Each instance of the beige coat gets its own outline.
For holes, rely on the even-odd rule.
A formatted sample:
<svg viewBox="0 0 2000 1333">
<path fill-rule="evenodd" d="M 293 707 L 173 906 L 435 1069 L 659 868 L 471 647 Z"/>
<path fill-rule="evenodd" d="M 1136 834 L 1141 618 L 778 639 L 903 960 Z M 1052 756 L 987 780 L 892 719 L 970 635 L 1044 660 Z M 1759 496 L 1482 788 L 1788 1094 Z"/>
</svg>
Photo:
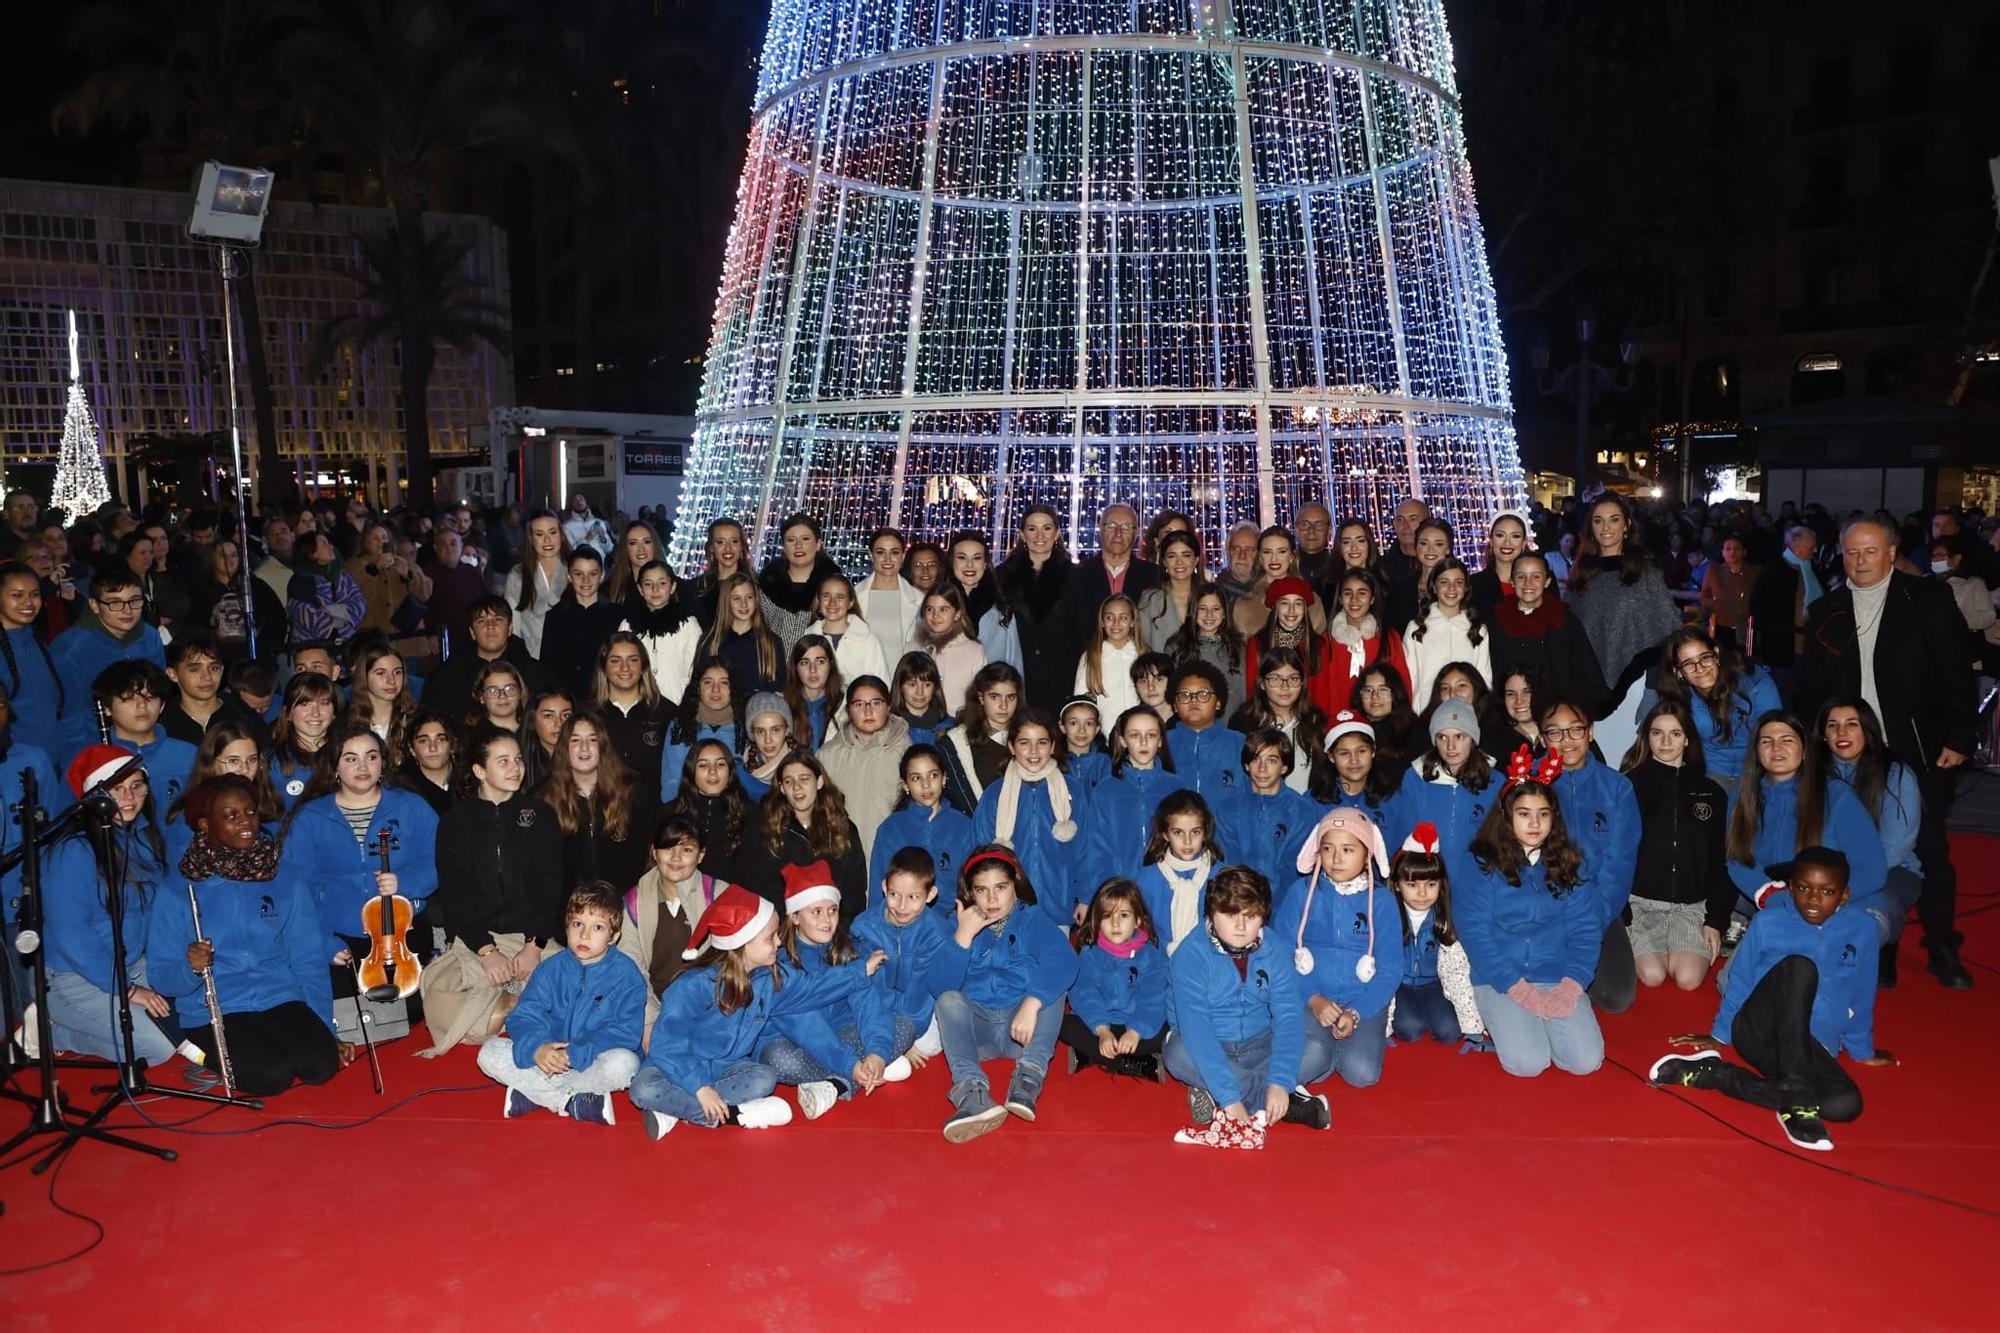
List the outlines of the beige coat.
<svg viewBox="0 0 2000 1333">
<path fill-rule="evenodd" d="M 851 720 L 843 720 L 817 754 L 831 782 L 841 790 L 849 816 L 860 835 L 863 856 L 871 855 L 877 831 L 890 812 L 900 792 L 900 760 L 910 744 L 907 722 L 892 716 L 882 730 L 864 739 L 855 734 Z"/>
</svg>

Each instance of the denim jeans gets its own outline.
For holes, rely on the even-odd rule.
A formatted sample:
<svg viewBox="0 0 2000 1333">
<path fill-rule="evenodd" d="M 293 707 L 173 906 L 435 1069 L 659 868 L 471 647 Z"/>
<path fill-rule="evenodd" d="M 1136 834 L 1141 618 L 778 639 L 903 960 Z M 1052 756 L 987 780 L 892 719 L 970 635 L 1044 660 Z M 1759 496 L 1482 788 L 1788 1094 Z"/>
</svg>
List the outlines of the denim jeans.
<svg viewBox="0 0 2000 1333">
<path fill-rule="evenodd" d="M 829 1070 L 801 1045 L 783 1036 L 772 1039 L 759 1054 L 759 1060 L 773 1069 L 780 1084 L 794 1086 L 816 1081 L 835 1080 L 844 1100 L 853 1096 L 852 1066 L 862 1058 L 860 1033 L 857 1026 L 850 1024 L 835 1035 L 851 1057 L 843 1068 Z M 912 1021 L 903 1015 L 893 1015 L 893 1036 L 887 1059 L 892 1060 L 901 1055 L 913 1045 L 918 1034 Z"/>
<path fill-rule="evenodd" d="M 1015 1043 L 1009 1030 L 1019 1004 L 996 1010 L 970 1000 L 959 990 L 939 994 L 934 1012 L 954 1089 L 989 1086 L 980 1062 L 986 1059 L 1006 1058 L 1014 1060 L 1016 1076 L 1028 1074 L 1039 1080 L 1046 1075 L 1065 1009 L 1062 997 L 1040 1008 L 1028 1044 Z"/>
<path fill-rule="evenodd" d="M 1273 1034 L 1269 1029 L 1244 1041 L 1219 1043 L 1242 1102 L 1253 1112 L 1262 1107 L 1266 1087 L 1273 1085 L 1281 1086 L 1289 1093 L 1295 1086 L 1305 1086 L 1327 1076 L 1331 1067 L 1307 1064 L 1323 1059 L 1323 1052 L 1316 1051 L 1309 1039 L 1299 1068 L 1288 1077 L 1284 1072 L 1270 1069 Z M 1178 1030 L 1171 1032 L 1161 1054 L 1166 1071 L 1183 1084 L 1209 1093 L 1220 1104 L 1227 1104 L 1226 1090 L 1209 1089 Z"/>
<path fill-rule="evenodd" d="M 655 1066 L 645 1065 L 632 1080 L 628 1095 L 634 1106 L 643 1111 L 656 1111 L 684 1122 L 705 1127 L 716 1127 L 707 1117 L 696 1095 L 697 1089 L 682 1089 Z M 712 1085 L 724 1102 L 732 1107 L 772 1094 L 777 1086 L 777 1079 L 770 1067 L 745 1059 L 729 1067 Z"/>
<path fill-rule="evenodd" d="M 1910 910 L 1918 902 L 1924 887 L 1923 875 L 1907 867 L 1898 866 L 1888 869 L 1880 904 L 1872 911 L 1877 923 L 1880 942 L 1886 946 L 1894 944 L 1900 937 Z"/>
<path fill-rule="evenodd" d="M 116 1061 L 125 1059 L 119 1014 L 122 998 L 109 994 L 78 973 L 49 972 L 49 1015 L 57 1048 Z M 135 1002 L 132 1007 L 133 1055 L 155 1069 L 165 1064 L 175 1054 L 176 1042 Z M 143 958 L 129 965 L 127 974 L 134 986 L 147 985 Z"/>
<path fill-rule="evenodd" d="M 550 1077 L 533 1065 L 525 1069 L 516 1066 L 512 1039 L 497 1036 L 482 1044 L 477 1060 L 481 1070 L 505 1086 L 519 1092 L 539 1106 L 552 1111 L 563 1111 L 572 1095 L 579 1093 L 607 1094 L 628 1088 L 640 1063 L 636 1052 L 618 1047 L 599 1054 L 590 1066 Z"/>
<path fill-rule="evenodd" d="M 1561 1019 L 1546 1019 L 1529 1013 L 1501 992 L 1487 985 L 1475 986 L 1476 1001 L 1501 1064 L 1508 1073 L 1522 1077 L 1536 1077 L 1552 1064 L 1569 1073 L 1583 1075 L 1595 1072 L 1604 1062 L 1604 1041 L 1588 997 L 1581 998 L 1572 1013 Z"/>
<path fill-rule="evenodd" d="M 1305 1015 L 1305 1052 L 1303 1056 L 1300 1083 L 1309 1086 L 1336 1072 L 1352 1088 L 1368 1088 L 1379 1082 L 1383 1068 L 1387 1035 L 1387 1006 L 1383 1010 L 1361 1017 L 1352 1033 L 1345 1038 L 1337 1038 L 1307 1011 Z"/>
<path fill-rule="evenodd" d="M 1414 1042 L 1427 1034 L 1442 1044 L 1455 1045 L 1462 1040 L 1463 1035 L 1456 1010 L 1446 997 L 1439 983 L 1434 982 L 1422 985 L 1402 985 L 1396 993 L 1391 1033 L 1398 1042 Z"/>
</svg>

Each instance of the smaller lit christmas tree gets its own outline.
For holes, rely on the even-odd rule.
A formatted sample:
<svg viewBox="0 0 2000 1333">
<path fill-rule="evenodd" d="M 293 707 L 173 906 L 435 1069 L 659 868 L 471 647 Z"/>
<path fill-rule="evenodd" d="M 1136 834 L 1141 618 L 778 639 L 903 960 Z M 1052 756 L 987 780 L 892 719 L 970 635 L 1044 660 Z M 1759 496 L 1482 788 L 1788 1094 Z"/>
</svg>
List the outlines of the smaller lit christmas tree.
<svg viewBox="0 0 2000 1333">
<path fill-rule="evenodd" d="M 74 312 L 68 312 L 70 383 L 57 471 L 51 503 L 73 519 L 93 512 L 112 499 L 104 472 L 95 422 L 80 382 L 79 340 Z"/>
</svg>

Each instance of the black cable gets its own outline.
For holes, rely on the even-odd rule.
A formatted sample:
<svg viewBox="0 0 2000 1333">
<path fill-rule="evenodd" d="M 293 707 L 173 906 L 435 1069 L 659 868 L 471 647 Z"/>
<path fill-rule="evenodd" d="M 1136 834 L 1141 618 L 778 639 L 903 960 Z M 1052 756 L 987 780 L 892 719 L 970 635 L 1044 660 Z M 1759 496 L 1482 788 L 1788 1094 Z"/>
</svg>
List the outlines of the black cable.
<svg viewBox="0 0 2000 1333">
<path fill-rule="evenodd" d="M 50 1205 L 55 1211 L 82 1222 L 95 1231 L 93 1238 L 71 1253 L 35 1264 L 16 1268 L 0 1270 L 0 1278 L 16 1277 L 52 1269 L 84 1257 L 103 1243 L 107 1234 L 105 1226 L 97 1219 L 65 1205 L 56 1197 L 57 1183 L 70 1158 L 66 1153 L 50 1173 L 47 1197 Z"/>
<path fill-rule="evenodd" d="M 1831 1163 L 1819 1157 L 1806 1156 L 1788 1150 L 1771 1139 L 1752 1133 L 1726 1119 L 1698 1101 L 1677 1093 L 1676 1089 L 1655 1084 L 1647 1075 L 1607 1055 L 1606 1063 L 1624 1072 L 1649 1089 L 1675 1094 L 1675 1100 L 1749 1142 L 1772 1151 L 1787 1160 L 1814 1167 L 1857 1182 L 1890 1192 L 1909 1196 L 2000 1221 L 2000 1209 L 1990 1208 L 1869 1176 Z"/>
<path fill-rule="evenodd" d="M 127 1102 L 148 1128 L 195 1137 L 241 1137 L 255 1135 L 275 1128 L 296 1126 L 334 1132 L 350 1131 L 367 1126 L 422 1099 L 439 1094 L 485 1092 L 491 1091 L 492 1084 L 437 1087 L 422 1089 L 362 1119 L 343 1123 L 323 1122 L 299 1118 L 268 1120 L 245 1128 L 222 1130 L 196 1130 L 183 1127 L 224 1108 L 219 1107 L 181 1122 L 160 1123 L 146 1113 L 137 1102 Z"/>
</svg>

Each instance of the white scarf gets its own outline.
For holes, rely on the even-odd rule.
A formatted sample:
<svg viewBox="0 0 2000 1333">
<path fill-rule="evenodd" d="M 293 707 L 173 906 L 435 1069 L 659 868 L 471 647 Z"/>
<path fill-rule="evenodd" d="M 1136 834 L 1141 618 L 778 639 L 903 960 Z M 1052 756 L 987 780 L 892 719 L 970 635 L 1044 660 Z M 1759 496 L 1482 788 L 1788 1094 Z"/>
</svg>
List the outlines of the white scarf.
<svg viewBox="0 0 2000 1333">
<path fill-rule="evenodd" d="M 1343 614 L 1337 618 L 1330 627 L 1332 637 L 1350 650 L 1348 654 L 1348 672 L 1350 680 L 1357 679 L 1364 665 L 1364 648 L 1367 641 L 1375 638 L 1380 630 L 1374 615 L 1367 616 L 1359 627 L 1353 626 Z"/>
<path fill-rule="evenodd" d="M 1198 929 L 1201 923 L 1201 893 L 1212 870 L 1212 857 L 1205 851 L 1193 861 L 1183 861 L 1169 852 L 1162 855 L 1156 863 L 1167 883 L 1170 894 L 1170 913 L 1168 951 L 1170 956 L 1181 941 Z"/>
<path fill-rule="evenodd" d="M 1002 779 L 1001 792 L 996 812 L 995 841 L 1012 848 L 1022 786 L 1026 778 L 1017 761 L 1010 760 Z M 1056 820 L 1052 832 L 1057 842 L 1068 843 L 1076 837 L 1077 827 L 1071 817 L 1071 800 L 1066 782 L 1059 768 L 1052 763 L 1039 780 L 1047 783 L 1049 800 Z"/>
</svg>

